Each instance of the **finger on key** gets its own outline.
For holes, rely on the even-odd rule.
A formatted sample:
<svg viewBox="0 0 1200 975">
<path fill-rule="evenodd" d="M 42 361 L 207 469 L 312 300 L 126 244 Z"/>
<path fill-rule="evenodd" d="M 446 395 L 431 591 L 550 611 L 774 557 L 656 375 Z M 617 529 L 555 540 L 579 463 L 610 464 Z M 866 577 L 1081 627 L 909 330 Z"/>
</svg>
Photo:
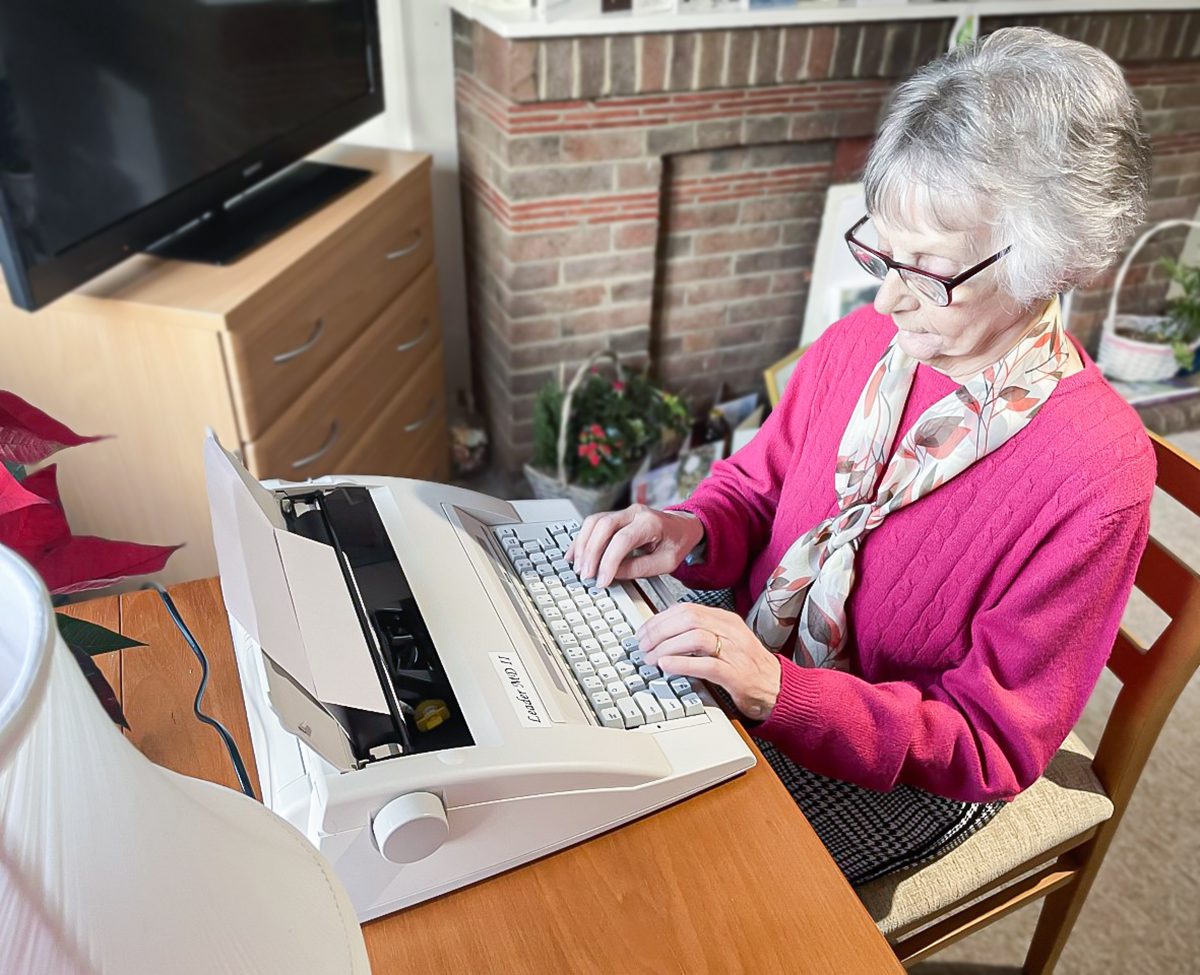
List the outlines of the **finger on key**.
<svg viewBox="0 0 1200 975">
<path fill-rule="evenodd" d="M 592 528 L 600 516 L 599 514 L 593 514 L 586 517 L 572 542 L 564 555 L 574 568 L 577 557 L 583 550 Z"/>
<path fill-rule="evenodd" d="M 603 588 L 612 584 L 620 567 L 635 549 L 649 540 L 645 538 L 646 530 L 635 523 L 630 523 L 619 529 L 612 537 L 604 553 L 595 576 L 597 585 Z"/>
<path fill-rule="evenodd" d="M 645 659 L 648 664 L 655 665 L 664 657 L 711 655 L 715 637 L 710 632 L 701 630 L 690 630 L 685 633 L 662 640 L 646 653 Z"/>
<path fill-rule="evenodd" d="M 589 543 L 592 538 L 599 523 L 607 516 L 610 512 L 600 512 L 587 516 L 584 520 L 571 547 L 571 555 L 569 559 L 572 563 L 572 568 L 579 574 L 584 565 Z"/>
<path fill-rule="evenodd" d="M 602 557 L 606 551 L 612 538 L 629 520 L 628 510 L 619 512 L 609 512 L 599 517 L 588 538 L 586 545 L 581 551 L 580 567 L 576 570 L 581 579 L 590 579 L 595 578 Z"/>
<path fill-rule="evenodd" d="M 635 634 L 642 649 L 648 651 L 664 640 L 683 634 L 690 630 L 699 629 L 711 629 L 721 624 L 719 615 L 722 611 L 692 603 L 678 603 L 645 621 Z"/>
</svg>

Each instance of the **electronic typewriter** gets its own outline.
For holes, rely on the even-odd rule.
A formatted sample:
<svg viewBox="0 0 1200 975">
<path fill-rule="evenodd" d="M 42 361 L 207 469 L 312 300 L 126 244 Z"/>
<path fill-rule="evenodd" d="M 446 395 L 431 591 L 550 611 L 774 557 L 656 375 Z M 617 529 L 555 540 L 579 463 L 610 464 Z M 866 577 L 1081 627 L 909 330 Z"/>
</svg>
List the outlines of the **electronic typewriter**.
<svg viewBox="0 0 1200 975">
<path fill-rule="evenodd" d="M 483 878 L 620 825 L 742 772 L 754 764 L 753 755 L 700 683 L 662 673 L 645 662 L 631 634 L 667 597 L 661 580 L 596 589 L 575 578 L 562 556 L 579 518 L 568 501 L 502 501 L 451 486 L 397 478 L 335 475 L 305 482 L 258 482 L 210 435 L 205 445 L 206 473 L 222 589 L 230 619 L 263 801 L 302 832 L 332 862 L 364 921 Z"/>
</svg>

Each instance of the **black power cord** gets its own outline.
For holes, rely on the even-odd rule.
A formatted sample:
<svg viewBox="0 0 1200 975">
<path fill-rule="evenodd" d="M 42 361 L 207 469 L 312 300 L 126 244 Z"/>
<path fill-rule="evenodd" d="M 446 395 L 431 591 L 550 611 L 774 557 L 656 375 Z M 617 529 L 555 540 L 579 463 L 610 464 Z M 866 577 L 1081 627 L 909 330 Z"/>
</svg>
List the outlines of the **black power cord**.
<svg viewBox="0 0 1200 975">
<path fill-rule="evenodd" d="M 209 665 L 206 656 L 184 621 L 168 592 L 158 583 L 150 582 L 143 585 L 142 589 L 155 591 L 163 602 L 169 614 L 200 663 L 202 671 L 202 677 L 196 693 L 193 705 L 194 713 L 199 720 L 213 727 L 221 737 L 227 749 L 241 788 L 244 793 L 252 798 L 257 798 L 236 743 L 228 730 L 218 721 L 202 711 L 200 706 L 209 679 Z"/>
</svg>

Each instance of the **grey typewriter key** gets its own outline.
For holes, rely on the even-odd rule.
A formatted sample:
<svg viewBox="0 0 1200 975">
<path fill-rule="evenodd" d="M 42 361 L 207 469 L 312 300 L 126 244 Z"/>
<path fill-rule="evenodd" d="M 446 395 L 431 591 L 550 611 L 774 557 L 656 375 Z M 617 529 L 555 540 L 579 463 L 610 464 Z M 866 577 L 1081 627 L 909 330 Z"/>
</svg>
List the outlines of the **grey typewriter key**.
<svg viewBox="0 0 1200 975">
<path fill-rule="evenodd" d="M 670 679 L 669 684 L 671 688 L 680 699 L 685 695 L 693 692 L 693 688 L 689 679 L 683 676 L 678 676 Z"/>
<path fill-rule="evenodd" d="M 639 649 L 639 643 L 636 637 L 629 635 L 621 637 L 621 644 L 624 649 L 629 652 L 632 652 Z M 614 628 L 614 633 L 616 633 L 616 628 Z"/>
<path fill-rule="evenodd" d="M 553 575 L 554 570 L 549 564 L 544 563 L 535 567 L 540 576 L 546 576 Z"/>
<path fill-rule="evenodd" d="M 694 693 L 682 695 L 680 700 L 686 715 L 690 716 L 704 713 L 704 709 L 703 704 L 699 696 Z"/>
<path fill-rule="evenodd" d="M 645 680 L 649 681 L 661 677 L 662 673 L 658 667 L 644 663 L 639 669 L 639 673 Z"/>
</svg>

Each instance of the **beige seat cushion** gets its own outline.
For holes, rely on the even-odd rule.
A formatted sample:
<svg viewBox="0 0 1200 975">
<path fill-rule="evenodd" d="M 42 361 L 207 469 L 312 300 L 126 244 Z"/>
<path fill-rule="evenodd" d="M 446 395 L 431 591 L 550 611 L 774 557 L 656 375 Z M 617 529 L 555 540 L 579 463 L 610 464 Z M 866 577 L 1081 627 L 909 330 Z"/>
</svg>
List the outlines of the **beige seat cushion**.
<svg viewBox="0 0 1200 975">
<path fill-rule="evenodd" d="M 947 907 L 1032 858 L 1111 817 L 1114 808 L 1091 770 L 1091 753 L 1072 732 L 1042 777 L 997 813 L 988 824 L 943 857 L 923 867 L 893 874 L 859 888 L 858 894 L 885 936 L 943 912 Z"/>
</svg>

